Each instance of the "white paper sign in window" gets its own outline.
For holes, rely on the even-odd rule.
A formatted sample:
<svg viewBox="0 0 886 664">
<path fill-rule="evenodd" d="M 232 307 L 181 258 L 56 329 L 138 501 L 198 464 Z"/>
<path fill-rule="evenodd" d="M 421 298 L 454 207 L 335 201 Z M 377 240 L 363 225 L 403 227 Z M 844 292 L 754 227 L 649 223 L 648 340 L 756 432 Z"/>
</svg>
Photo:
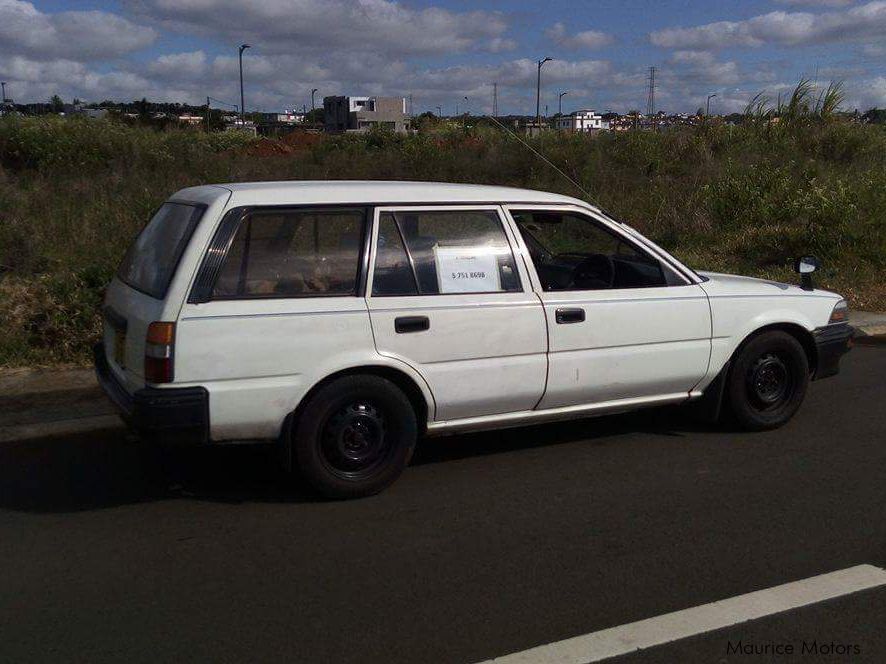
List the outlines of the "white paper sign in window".
<svg viewBox="0 0 886 664">
<path fill-rule="evenodd" d="M 491 247 L 443 247 L 436 245 L 434 249 L 440 293 L 472 293 L 497 292 L 501 290 L 498 265 L 498 250 Z"/>
</svg>

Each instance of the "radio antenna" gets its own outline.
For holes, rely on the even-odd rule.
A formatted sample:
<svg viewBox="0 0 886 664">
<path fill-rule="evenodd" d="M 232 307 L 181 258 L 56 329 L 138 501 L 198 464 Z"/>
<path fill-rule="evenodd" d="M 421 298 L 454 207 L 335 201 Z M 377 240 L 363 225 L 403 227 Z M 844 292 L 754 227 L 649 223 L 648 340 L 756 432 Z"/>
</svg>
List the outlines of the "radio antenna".
<svg viewBox="0 0 886 664">
<path fill-rule="evenodd" d="M 590 202 L 592 198 L 591 194 L 585 189 L 575 180 L 558 167 L 550 160 L 533 147 L 505 125 L 498 121 L 495 117 L 486 116 L 491 120 L 499 127 L 547 164 L 585 195 Z"/>
</svg>

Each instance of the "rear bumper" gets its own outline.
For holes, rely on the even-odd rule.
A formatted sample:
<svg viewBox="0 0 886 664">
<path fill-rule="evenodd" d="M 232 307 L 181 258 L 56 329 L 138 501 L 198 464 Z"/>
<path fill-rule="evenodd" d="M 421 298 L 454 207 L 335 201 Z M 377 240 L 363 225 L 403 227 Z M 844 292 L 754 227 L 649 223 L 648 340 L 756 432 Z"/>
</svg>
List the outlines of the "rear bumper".
<svg viewBox="0 0 886 664">
<path fill-rule="evenodd" d="M 172 388 L 158 388 L 146 387 L 130 394 L 118 380 L 108 365 L 103 345 L 99 344 L 94 347 L 94 360 L 97 379 L 103 390 L 116 407 L 129 427 L 144 438 L 158 443 L 181 444 L 201 444 L 209 441 L 209 422 L 208 391 L 202 387 Z"/>
<path fill-rule="evenodd" d="M 839 363 L 842 356 L 850 350 L 850 341 L 853 335 L 853 329 L 848 323 L 839 323 L 817 328 L 812 332 L 817 351 L 817 368 L 814 376 L 815 380 L 832 376 L 839 373 Z"/>
</svg>

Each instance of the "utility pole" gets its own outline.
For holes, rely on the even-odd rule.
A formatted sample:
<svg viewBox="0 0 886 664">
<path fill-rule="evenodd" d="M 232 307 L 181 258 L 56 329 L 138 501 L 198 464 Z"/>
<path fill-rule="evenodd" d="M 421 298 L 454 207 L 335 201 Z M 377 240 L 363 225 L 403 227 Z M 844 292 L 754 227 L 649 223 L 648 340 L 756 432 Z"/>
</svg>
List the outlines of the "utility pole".
<svg viewBox="0 0 886 664">
<path fill-rule="evenodd" d="M 717 97 L 717 93 L 712 94 L 708 95 L 706 105 L 706 112 L 705 114 L 706 118 L 709 117 L 710 113 L 710 103 L 712 98 Z"/>
<path fill-rule="evenodd" d="M 7 99 L 6 100 L 6 95 L 5 90 L 6 82 L 5 81 L 1 82 L 0 81 L 0 86 L 2 86 L 2 103 L 5 103 Z"/>
<path fill-rule="evenodd" d="M 243 51 L 252 46 L 249 44 L 240 44 L 238 55 L 239 57 L 239 66 L 240 88 L 240 96 L 241 100 L 240 109 L 241 127 L 245 127 L 244 115 L 245 109 L 244 97 L 243 74 Z"/>
<path fill-rule="evenodd" d="M 208 95 L 206 98 L 206 132 L 209 133 L 210 131 L 210 98 Z"/>
<path fill-rule="evenodd" d="M 413 95 L 410 93 L 408 96 L 408 114 L 411 118 L 413 115 Z"/>
<path fill-rule="evenodd" d="M 540 103 L 540 75 L 542 66 L 547 62 L 553 59 L 549 57 L 545 57 L 537 62 L 537 97 L 536 120 L 536 126 L 539 133 L 541 132 Z"/>
<path fill-rule="evenodd" d="M 497 87 L 497 82 L 493 82 L 493 108 L 492 113 L 493 117 L 497 117 L 498 113 Z"/>
<path fill-rule="evenodd" d="M 656 129 L 656 125 L 654 116 L 655 114 L 655 72 L 656 68 L 653 66 L 649 68 L 649 86 L 647 98 L 647 115 L 651 119 L 653 131 Z"/>
<path fill-rule="evenodd" d="M 311 122 L 314 123 L 315 121 L 315 94 L 318 90 L 317 88 L 313 88 L 311 91 L 312 111 L 311 118 Z"/>
</svg>

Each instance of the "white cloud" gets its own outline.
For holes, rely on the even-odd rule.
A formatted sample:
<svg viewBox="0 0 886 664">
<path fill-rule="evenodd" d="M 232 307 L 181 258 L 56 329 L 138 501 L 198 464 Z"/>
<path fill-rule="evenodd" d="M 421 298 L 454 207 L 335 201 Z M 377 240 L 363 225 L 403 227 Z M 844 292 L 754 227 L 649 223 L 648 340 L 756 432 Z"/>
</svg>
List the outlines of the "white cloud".
<svg viewBox="0 0 886 664">
<path fill-rule="evenodd" d="M 614 40 L 612 36 L 600 31 L 589 30 L 576 33 L 572 35 L 568 34 L 565 25 L 561 22 L 557 22 L 545 31 L 546 37 L 558 45 L 564 48 L 577 50 L 582 49 L 597 49 L 611 44 Z"/>
<path fill-rule="evenodd" d="M 778 3 L 781 4 L 797 6 L 809 6 L 822 7 L 837 8 L 846 7 L 854 4 L 855 0 L 774 0 Z"/>
<path fill-rule="evenodd" d="M 32 3 L 19 0 L 0 0 L 0 52 L 42 60 L 67 59 L 82 61 L 108 59 L 138 50 L 151 44 L 157 37 L 155 29 L 137 25 L 116 14 L 99 11 L 70 11 L 58 13 L 42 13 Z"/>
<path fill-rule="evenodd" d="M 82 63 L 66 60 L 39 61 L 18 56 L 14 56 L 5 62 L 5 76 L 9 81 L 7 92 L 19 102 L 43 100 L 48 100 L 53 94 L 59 94 L 64 98 L 69 100 L 75 97 L 86 99 L 99 100 L 107 98 L 118 99 L 131 99 L 153 94 L 163 94 L 162 90 L 137 73 L 122 71 L 100 72 L 91 69 Z"/>
<path fill-rule="evenodd" d="M 148 66 L 148 71 L 156 76 L 176 79 L 183 78 L 187 79 L 196 78 L 204 75 L 206 68 L 206 54 L 201 50 L 196 51 L 161 55 Z"/>
<path fill-rule="evenodd" d="M 886 107 L 886 76 L 878 76 L 862 81 L 854 89 L 847 91 L 847 96 L 842 108 L 851 109 L 857 109 L 864 111 L 874 107 L 882 108 Z"/>
<path fill-rule="evenodd" d="M 670 63 L 676 66 L 678 71 L 669 72 L 671 79 L 678 77 L 683 84 L 702 84 L 712 86 L 728 86 L 738 84 L 742 79 L 737 63 L 733 61 L 719 62 L 712 53 L 705 51 L 676 51 L 671 56 Z"/>
<path fill-rule="evenodd" d="M 818 14 L 778 11 L 754 17 L 744 21 L 722 21 L 694 27 L 667 28 L 650 33 L 650 40 L 655 45 L 668 48 L 705 50 L 732 47 L 757 47 L 766 44 L 784 45 L 789 46 L 874 38 L 886 38 L 886 0 L 876 0 L 842 12 L 829 12 Z"/>
<path fill-rule="evenodd" d="M 374 51 L 393 55 L 454 53 L 477 50 L 496 52 L 513 48 L 516 43 L 503 36 L 508 27 L 504 15 L 498 12 L 482 11 L 455 12 L 438 7 L 414 9 L 393 0 L 266 0 L 246 3 L 242 0 L 126 0 L 126 4 L 136 13 L 167 28 L 191 34 L 207 35 L 234 44 L 246 41 L 269 53 L 321 51 L 344 48 L 353 53 Z"/>
</svg>

